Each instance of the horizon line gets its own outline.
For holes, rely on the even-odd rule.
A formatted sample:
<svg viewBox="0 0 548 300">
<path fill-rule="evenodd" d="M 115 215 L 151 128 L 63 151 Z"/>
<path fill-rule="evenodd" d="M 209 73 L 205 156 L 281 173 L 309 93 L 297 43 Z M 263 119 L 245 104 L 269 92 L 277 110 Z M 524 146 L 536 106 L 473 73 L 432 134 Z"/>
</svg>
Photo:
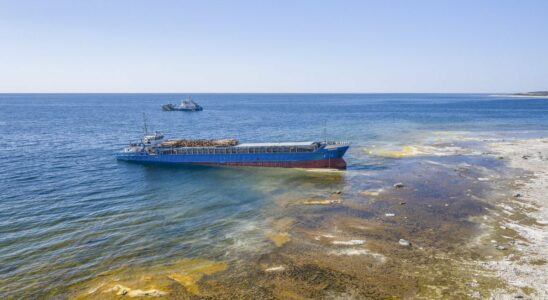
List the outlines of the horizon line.
<svg viewBox="0 0 548 300">
<path fill-rule="evenodd" d="M 501 94 L 528 93 L 526 92 L 192 92 L 187 92 L 0 92 L 0 95 L 11 94 L 490 94 L 494 95 Z"/>
</svg>

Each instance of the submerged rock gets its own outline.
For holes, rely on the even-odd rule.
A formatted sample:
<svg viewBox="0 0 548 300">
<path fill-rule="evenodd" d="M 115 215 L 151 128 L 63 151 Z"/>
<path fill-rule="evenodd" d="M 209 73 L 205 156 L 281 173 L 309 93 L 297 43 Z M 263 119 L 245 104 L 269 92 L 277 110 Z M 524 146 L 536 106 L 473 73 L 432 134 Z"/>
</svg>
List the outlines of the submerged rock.
<svg viewBox="0 0 548 300">
<path fill-rule="evenodd" d="M 361 245 L 365 243 L 365 241 L 363 240 L 351 240 L 347 241 L 332 241 L 332 244 L 337 245 Z"/>
<path fill-rule="evenodd" d="M 267 268 L 266 267 L 265 272 L 280 272 L 285 270 L 286 268 L 285 266 L 281 265 L 279 266 L 278 266 Z"/>
<path fill-rule="evenodd" d="M 369 256 L 377 260 L 382 263 L 386 261 L 386 257 L 383 255 L 379 253 L 373 252 L 366 249 L 354 249 L 350 248 L 350 249 L 346 248 L 348 249 L 341 249 L 333 251 L 328 252 L 329 255 L 340 256 L 360 256 L 362 255 Z"/>
<path fill-rule="evenodd" d="M 276 233 L 270 233 L 267 235 L 270 240 L 278 247 L 280 247 L 282 246 L 291 240 L 291 236 L 289 233 L 285 232 L 278 232 Z"/>
<path fill-rule="evenodd" d="M 404 239 L 400 239 L 398 243 L 399 243 L 399 245 L 406 247 L 407 247 L 411 246 L 411 242 L 408 241 Z"/>
<path fill-rule="evenodd" d="M 112 292 L 116 292 L 116 295 L 122 296 L 137 297 L 142 297 L 146 296 L 155 297 L 159 297 L 167 295 L 167 293 L 159 290 L 153 289 L 148 290 L 132 289 L 119 284 L 118 284 L 113 287 L 105 291 L 105 293 Z"/>
<path fill-rule="evenodd" d="M 326 199 L 324 200 L 306 200 L 302 202 L 302 204 L 309 205 L 333 205 L 342 203 L 342 200 L 338 199 Z"/>
<path fill-rule="evenodd" d="M 150 297 L 162 297 L 173 293 L 174 281 L 179 284 L 190 293 L 196 295 L 200 295 L 200 288 L 198 283 L 204 276 L 213 274 L 228 269 L 228 264 L 224 262 L 212 261 L 201 258 L 195 258 L 191 259 L 182 259 L 167 265 L 160 265 L 114 270 L 97 278 L 87 284 L 95 287 L 87 290 L 86 294 L 79 295 L 77 298 L 92 299 L 108 299 L 126 297 L 135 297 L 139 298 Z"/>
<path fill-rule="evenodd" d="M 360 195 L 367 196 L 372 196 L 374 197 L 379 196 L 379 195 L 382 191 L 382 189 L 375 189 L 377 190 L 372 189 L 374 190 L 367 190 L 360 192 Z"/>
</svg>

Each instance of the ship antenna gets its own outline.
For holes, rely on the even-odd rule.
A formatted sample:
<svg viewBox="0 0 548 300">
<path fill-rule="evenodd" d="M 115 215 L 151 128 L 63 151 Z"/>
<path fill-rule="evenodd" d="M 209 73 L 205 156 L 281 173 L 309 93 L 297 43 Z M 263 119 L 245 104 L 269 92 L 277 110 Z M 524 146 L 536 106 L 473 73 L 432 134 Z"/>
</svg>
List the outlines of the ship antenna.
<svg viewBox="0 0 548 300">
<path fill-rule="evenodd" d="M 143 111 L 143 116 L 144 132 L 146 136 L 148 133 L 147 122 L 146 115 Z"/>
</svg>

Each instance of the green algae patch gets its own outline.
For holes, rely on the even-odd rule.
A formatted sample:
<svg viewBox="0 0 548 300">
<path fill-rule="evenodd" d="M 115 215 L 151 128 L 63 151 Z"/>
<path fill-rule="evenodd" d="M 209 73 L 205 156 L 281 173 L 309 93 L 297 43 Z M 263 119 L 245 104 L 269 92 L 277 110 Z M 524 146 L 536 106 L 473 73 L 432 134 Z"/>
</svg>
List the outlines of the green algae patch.
<svg viewBox="0 0 548 300">
<path fill-rule="evenodd" d="M 106 272 L 80 286 L 74 288 L 75 294 L 74 299 L 116 299 L 123 296 L 132 297 L 168 297 L 181 294 L 186 292 L 191 295 L 201 295 L 202 291 L 200 287 L 199 282 L 206 276 L 228 270 L 228 264 L 224 262 L 213 261 L 200 258 L 183 259 L 167 265 L 134 268 L 124 267 Z M 177 287 L 182 287 L 184 291 Z"/>
<path fill-rule="evenodd" d="M 203 276 L 212 274 L 224 271 L 228 268 L 227 264 L 223 262 L 215 262 L 202 259 L 195 259 L 186 261 L 181 265 L 178 266 L 178 271 L 168 275 L 168 279 L 169 278 L 177 282 L 183 286 L 189 292 L 196 295 L 200 295 L 200 289 L 198 285 L 198 281 L 200 281 Z"/>
<path fill-rule="evenodd" d="M 391 158 L 402 158 L 407 157 L 414 156 L 420 153 L 419 148 L 415 146 L 405 145 L 399 149 L 395 149 L 373 148 L 366 150 L 367 153 L 371 155 L 384 157 Z"/>
<path fill-rule="evenodd" d="M 287 232 L 277 232 L 273 233 L 268 233 L 267 236 L 277 247 L 282 247 L 282 246 L 290 241 L 291 241 L 291 235 Z"/>
</svg>

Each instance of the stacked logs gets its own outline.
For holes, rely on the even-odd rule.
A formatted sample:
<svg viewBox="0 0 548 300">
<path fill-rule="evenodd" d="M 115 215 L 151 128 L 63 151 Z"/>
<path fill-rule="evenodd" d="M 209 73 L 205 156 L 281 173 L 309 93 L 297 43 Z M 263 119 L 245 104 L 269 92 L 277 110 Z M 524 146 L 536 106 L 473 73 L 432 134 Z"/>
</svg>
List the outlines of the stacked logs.
<svg viewBox="0 0 548 300">
<path fill-rule="evenodd" d="M 197 139 L 193 140 L 181 139 L 170 139 L 165 141 L 160 144 L 161 147 L 224 147 L 235 146 L 238 144 L 238 140 L 234 139 Z"/>
</svg>

